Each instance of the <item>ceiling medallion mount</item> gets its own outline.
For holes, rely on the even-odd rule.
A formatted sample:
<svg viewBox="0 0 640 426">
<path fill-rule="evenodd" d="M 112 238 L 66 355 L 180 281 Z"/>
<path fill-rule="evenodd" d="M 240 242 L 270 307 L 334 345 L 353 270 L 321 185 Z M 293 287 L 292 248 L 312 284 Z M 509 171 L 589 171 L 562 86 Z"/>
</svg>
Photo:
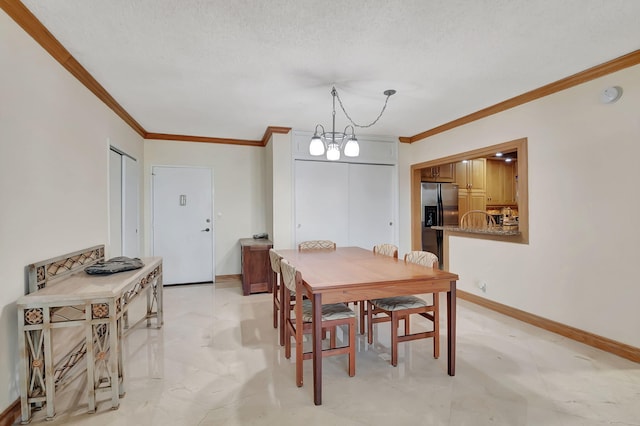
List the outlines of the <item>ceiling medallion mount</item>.
<svg viewBox="0 0 640 426">
<path fill-rule="evenodd" d="M 389 97 L 396 93 L 396 90 L 392 89 L 385 90 L 383 93 L 386 97 L 384 104 L 377 118 L 367 125 L 360 125 L 355 123 L 348 114 L 345 109 L 334 85 L 331 91 L 333 100 L 332 121 L 332 132 L 326 132 L 323 126 L 318 124 L 315 129 L 314 134 L 310 142 L 309 151 L 312 156 L 318 156 L 323 155 L 326 151 L 326 159 L 332 161 L 336 161 L 340 159 L 340 152 L 343 151 L 344 155 L 348 157 L 355 157 L 359 156 L 359 145 L 355 135 L 355 127 L 364 128 L 371 127 L 380 119 L 386 108 Z M 343 112 L 351 124 L 346 126 L 343 132 L 335 132 L 335 105 L 336 97 Z"/>
</svg>

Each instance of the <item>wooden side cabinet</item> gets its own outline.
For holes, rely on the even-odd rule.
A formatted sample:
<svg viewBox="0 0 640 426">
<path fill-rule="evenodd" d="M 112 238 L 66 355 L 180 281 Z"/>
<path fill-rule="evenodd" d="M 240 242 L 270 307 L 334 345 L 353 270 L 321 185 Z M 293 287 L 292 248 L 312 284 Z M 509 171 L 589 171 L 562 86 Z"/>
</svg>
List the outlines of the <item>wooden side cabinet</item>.
<svg viewBox="0 0 640 426">
<path fill-rule="evenodd" d="M 245 296 L 253 293 L 268 292 L 272 291 L 271 276 L 271 268 L 269 256 L 269 250 L 274 246 L 271 241 L 264 239 L 259 239 L 245 238 L 240 240 L 241 253 L 242 288 Z"/>
</svg>

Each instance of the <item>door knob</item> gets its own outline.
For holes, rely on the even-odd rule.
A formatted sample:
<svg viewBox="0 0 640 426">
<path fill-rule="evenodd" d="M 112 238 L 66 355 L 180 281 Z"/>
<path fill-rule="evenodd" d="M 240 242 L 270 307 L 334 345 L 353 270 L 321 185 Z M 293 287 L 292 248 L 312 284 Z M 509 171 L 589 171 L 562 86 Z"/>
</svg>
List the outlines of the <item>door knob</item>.
<svg viewBox="0 0 640 426">
<path fill-rule="evenodd" d="M 206 228 L 200 231 L 204 232 L 209 232 L 210 230 L 210 228 Z"/>
</svg>

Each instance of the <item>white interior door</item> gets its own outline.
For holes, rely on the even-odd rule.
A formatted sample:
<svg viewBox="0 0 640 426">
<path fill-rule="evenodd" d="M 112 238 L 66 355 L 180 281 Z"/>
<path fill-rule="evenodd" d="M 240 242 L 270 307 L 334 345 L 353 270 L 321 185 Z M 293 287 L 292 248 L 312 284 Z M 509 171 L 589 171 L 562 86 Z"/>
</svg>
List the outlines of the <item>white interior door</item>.
<svg viewBox="0 0 640 426">
<path fill-rule="evenodd" d="M 343 163 L 304 161 L 295 160 L 295 233 L 296 245 L 302 241 L 322 239 L 332 240 L 339 246 L 348 246 L 348 164 Z"/>
<path fill-rule="evenodd" d="M 205 168 L 154 166 L 152 170 L 153 184 L 153 255 L 163 257 L 163 284 L 170 284 L 212 282 L 215 276 L 213 247 L 214 235 L 212 218 L 213 212 L 213 187 L 212 170 Z"/>
<path fill-rule="evenodd" d="M 349 245 L 370 249 L 377 244 L 395 242 L 394 233 L 394 192 L 393 188 L 394 182 L 393 175 L 394 167 L 387 165 L 355 164 L 349 164 Z"/>
</svg>

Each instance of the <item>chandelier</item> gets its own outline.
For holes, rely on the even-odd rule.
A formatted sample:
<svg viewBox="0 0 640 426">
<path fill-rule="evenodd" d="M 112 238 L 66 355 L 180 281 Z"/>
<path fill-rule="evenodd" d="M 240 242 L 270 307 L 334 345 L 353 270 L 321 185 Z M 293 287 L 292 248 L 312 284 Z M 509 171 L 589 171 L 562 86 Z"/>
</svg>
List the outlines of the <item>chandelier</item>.
<svg viewBox="0 0 640 426">
<path fill-rule="evenodd" d="M 332 132 L 326 132 L 323 126 L 318 124 L 315 129 L 314 134 L 310 142 L 309 149 L 310 155 L 315 156 L 323 155 L 326 151 L 326 159 L 332 161 L 336 161 L 340 159 L 341 151 L 348 157 L 355 157 L 359 156 L 359 145 L 355 135 L 355 127 L 364 128 L 371 127 L 380 119 L 386 108 L 389 97 L 397 92 L 392 89 L 386 90 L 383 92 L 386 97 L 384 104 L 380 113 L 377 118 L 367 125 L 357 125 L 351 118 L 346 111 L 334 85 L 331 92 L 333 99 L 332 122 Z M 335 127 L 335 118 L 336 112 L 335 108 L 336 102 L 336 97 L 343 112 L 351 124 L 346 126 L 343 132 L 336 132 Z"/>
</svg>

